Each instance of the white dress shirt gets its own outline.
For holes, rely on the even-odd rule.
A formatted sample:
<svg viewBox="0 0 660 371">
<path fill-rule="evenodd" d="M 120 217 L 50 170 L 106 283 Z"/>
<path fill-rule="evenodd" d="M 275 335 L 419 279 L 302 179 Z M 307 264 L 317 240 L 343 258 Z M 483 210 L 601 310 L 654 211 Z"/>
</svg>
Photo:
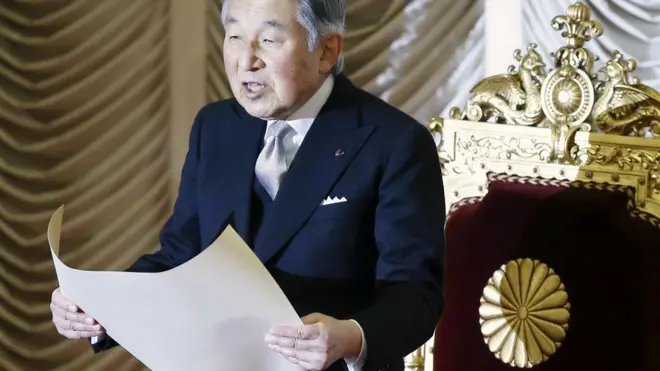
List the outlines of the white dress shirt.
<svg viewBox="0 0 660 371">
<path fill-rule="evenodd" d="M 310 129 L 315 119 L 327 101 L 334 87 L 334 77 L 330 75 L 316 93 L 302 106 L 285 120 L 295 131 L 288 137 L 284 137 L 284 143 L 287 159 L 287 164 L 291 164 L 306 135 Z M 348 371 L 361 371 L 366 359 L 366 341 L 363 330 L 357 321 L 351 320 L 359 327 L 362 334 L 362 348 L 358 357 L 351 359 L 344 359 L 348 367 Z M 278 120 L 270 120 L 267 123 L 268 127 Z"/>
</svg>

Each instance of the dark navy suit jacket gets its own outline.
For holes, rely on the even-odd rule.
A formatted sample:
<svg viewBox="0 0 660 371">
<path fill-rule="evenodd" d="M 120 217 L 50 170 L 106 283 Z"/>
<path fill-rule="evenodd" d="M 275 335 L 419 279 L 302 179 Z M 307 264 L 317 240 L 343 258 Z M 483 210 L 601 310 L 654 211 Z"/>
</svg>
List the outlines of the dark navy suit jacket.
<svg viewBox="0 0 660 371">
<path fill-rule="evenodd" d="M 301 316 L 317 312 L 344 319 L 355 319 L 363 328 L 367 346 L 366 371 L 385 369 L 397 371 L 403 369 L 402 358 L 424 343 L 433 333 L 443 308 L 441 290 L 445 211 L 441 170 L 434 142 L 429 132 L 412 118 L 355 86 L 341 74 L 336 79 L 333 91 L 303 141 L 274 201 L 260 218 L 258 233 L 254 233 L 255 163 L 262 146 L 265 122 L 251 116 L 233 99 L 210 103 L 200 110 L 193 125 L 178 196 L 173 213 L 161 232 L 161 250 L 141 258 L 128 270 L 147 272 L 164 271 L 186 262 L 212 243 L 229 222 L 242 236 L 269 270 Z M 93 346 L 98 352 L 116 344 L 107 338 Z M 320 206 L 327 196 L 345 198 L 346 202 Z"/>
</svg>

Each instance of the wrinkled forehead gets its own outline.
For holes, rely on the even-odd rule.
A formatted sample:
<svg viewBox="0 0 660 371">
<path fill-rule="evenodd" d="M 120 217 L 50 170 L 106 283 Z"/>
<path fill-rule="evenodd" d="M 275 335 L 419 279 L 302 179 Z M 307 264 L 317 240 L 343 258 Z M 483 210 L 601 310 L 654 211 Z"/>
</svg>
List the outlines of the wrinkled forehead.
<svg viewBox="0 0 660 371">
<path fill-rule="evenodd" d="M 298 0 L 226 0 L 223 9 L 222 20 L 225 25 L 231 24 L 244 23 L 252 25 L 258 23 L 263 23 L 272 24 L 276 26 L 286 26 L 290 23 L 295 22 L 297 18 L 298 6 Z"/>
</svg>

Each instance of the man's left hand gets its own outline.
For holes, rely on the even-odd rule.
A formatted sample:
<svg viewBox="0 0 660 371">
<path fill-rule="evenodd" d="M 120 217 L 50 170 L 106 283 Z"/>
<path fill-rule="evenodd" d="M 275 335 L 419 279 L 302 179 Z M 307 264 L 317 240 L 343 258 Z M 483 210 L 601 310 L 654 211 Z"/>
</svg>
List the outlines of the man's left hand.
<svg viewBox="0 0 660 371">
<path fill-rule="evenodd" d="M 282 354 L 290 361 L 299 365 L 307 370 L 318 371 L 327 369 L 334 362 L 343 358 L 358 357 L 362 347 L 362 335 L 359 326 L 351 321 L 345 320 L 340 320 L 322 314 L 314 313 L 302 318 L 303 326 L 278 326 L 271 328 L 265 339 L 271 348 Z"/>
</svg>

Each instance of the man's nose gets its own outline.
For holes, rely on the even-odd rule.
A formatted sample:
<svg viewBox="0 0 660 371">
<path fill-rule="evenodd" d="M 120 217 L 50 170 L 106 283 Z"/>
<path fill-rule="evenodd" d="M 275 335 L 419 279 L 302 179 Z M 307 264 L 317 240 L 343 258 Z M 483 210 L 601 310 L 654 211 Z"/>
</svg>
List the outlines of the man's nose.
<svg viewBox="0 0 660 371">
<path fill-rule="evenodd" d="M 240 66 L 242 70 L 247 71 L 253 71 L 261 69 L 265 67 L 265 65 L 263 61 L 257 54 L 254 47 L 249 47 L 244 50 L 240 60 Z"/>
</svg>

